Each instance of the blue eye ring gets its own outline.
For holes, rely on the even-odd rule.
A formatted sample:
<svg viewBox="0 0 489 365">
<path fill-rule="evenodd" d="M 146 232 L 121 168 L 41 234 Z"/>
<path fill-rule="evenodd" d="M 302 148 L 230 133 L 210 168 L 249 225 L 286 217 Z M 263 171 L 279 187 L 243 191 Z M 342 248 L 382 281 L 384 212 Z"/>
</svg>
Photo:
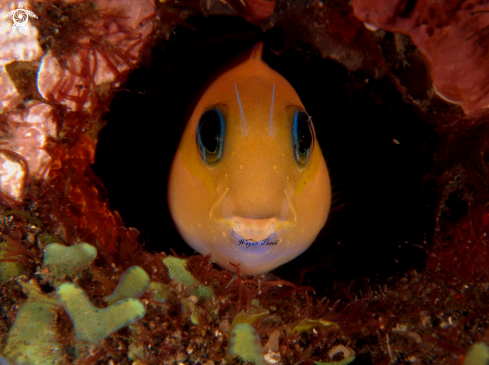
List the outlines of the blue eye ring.
<svg viewBox="0 0 489 365">
<path fill-rule="evenodd" d="M 203 161 L 209 165 L 214 165 L 220 161 L 222 157 L 225 131 L 225 119 L 222 112 L 216 107 L 214 107 L 205 111 L 200 118 L 198 123 L 196 132 L 197 148 Z"/>
<path fill-rule="evenodd" d="M 302 167 L 306 166 L 309 161 L 311 155 L 313 150 L 315 138 L 315 133 L 311 118 L 305 111 L 301 110 L 297 110 L 294 115 L 293 120 L 293 137 L 294 153 L 296 160 L 297 164 Z"/>
</svg>

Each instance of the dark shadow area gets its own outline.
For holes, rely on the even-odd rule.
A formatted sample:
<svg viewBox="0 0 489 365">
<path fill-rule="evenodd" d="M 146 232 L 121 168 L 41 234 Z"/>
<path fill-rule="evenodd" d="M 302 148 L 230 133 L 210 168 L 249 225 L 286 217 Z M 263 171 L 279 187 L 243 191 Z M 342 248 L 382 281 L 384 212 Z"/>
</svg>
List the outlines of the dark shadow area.
<svg viewBox="0 0 489 365">
<path fill-rule="evenodd" d="M 423 245 L 427 231 L 431 230 L 433 212 L 424 210 L 421 195 L 423 175 L 432 168 L 431 151 L 425 151 L 424 142 L 432 136 L 430 129 L 415 108 L 405 103 L 393 85 L 388 81 L 370 79 L 364 74 L 352 74 L 336 62 L 322 58 L 305 45 L 293 44 L 279 28 L 264 34 L 241 19 L 226 17 L 195 17 L 187 20 L 195 29 L 179 28 L 169 41 L 153 49 L 151 62 L 132 72 L 123 88 L 116 94 L 107 117 L 108 124 L 101 133 L 94 168 L 108 189 L 111 207 L 119 211 L 125 223 L 138 229 L 148 250 L 193 254 L 175 229 L 166 202 L 167 179 L 173 157 L 186 122 L 208 79 L 260 39 L 265 41 L 265 61 L 284 76 L 295 88 L 313 119 L 320 145 L 326 158 L 334 186 L 334 203 L 330 219 L 312 247 L 297 259 L 275 270 L 276 274 L 286 279 L 315 287 L 318 293 L 333 290 L 342 292 L 353 279 L 376 281 L 423 266 L 426 255 L 417 245 Z"/>
</svg>

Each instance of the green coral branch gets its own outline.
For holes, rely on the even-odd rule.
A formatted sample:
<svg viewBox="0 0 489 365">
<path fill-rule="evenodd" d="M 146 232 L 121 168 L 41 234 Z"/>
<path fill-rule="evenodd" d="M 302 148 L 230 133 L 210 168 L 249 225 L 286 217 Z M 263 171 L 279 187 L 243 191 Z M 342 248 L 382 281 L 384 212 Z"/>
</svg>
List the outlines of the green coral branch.
<svg viewBox="0 0 489 365">
<path fill-rule="evenodd" d="M 112 333 L 144 317 L 147 311 L 144 306 L 138 299 L 124 299 L 104 309 L 97 308 L 92 305 L 84 291 L 73 283 L 65 283 L 57 287 L 56 292 L 59 301 L 70 317 L 74 325 L 76 338 L 77 342 L 87 342 L 93 344 L 97 344 Z"/>
<path fill-rule="evenodd" d="M 200 301 L 204 301 L 208 298 L 213 298 L 214 294 L 212 288 L 204 285 L 194 278 L 191 273 L 187 270 L 186 265 L 186 260 L 178 258 L 172 256 L 168 256 L 163 259 L 162 260 L 165 265 L 168 269 L 169 275 L 171 279 L 176 281 L 179 283 L 183 283 L 186 288 L 191 288 L 188 293 L 191 295 L 194 295 L 198 297 Z"/>
<path fill-rule="evenodd" d="M 117 286 L 113 293 L 105 298 L 109 305 L 114 303 L 120 300 L 128 298 L 137 298 L 146 292 L 150 282 L 150 279 L 148 275 L 145 270 L 138 266 L 132 266 L 125 271 L 121 277 Z"/>
</svg>

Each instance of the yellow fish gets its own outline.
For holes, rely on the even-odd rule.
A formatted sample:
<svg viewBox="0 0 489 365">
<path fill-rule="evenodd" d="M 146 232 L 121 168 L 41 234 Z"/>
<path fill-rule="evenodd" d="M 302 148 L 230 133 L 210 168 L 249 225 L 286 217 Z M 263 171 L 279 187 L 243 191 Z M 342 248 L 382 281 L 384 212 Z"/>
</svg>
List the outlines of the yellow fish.
<svg viewBox="0 0 489 365">
<path fill-rule="evenodd" d="M 295 90 L 285 79 L 262 60 L 263 43 L 257 43 L 246 61 L 219 76 L 204 92 L 187 125 L 173 161 L 169 179 L 168 196 L 170 211 L 180 233 L 188 244 L 203 255 L 210 254 L 213 260 L 223 267 L 234 272 L 238 265 L 242 274 L 258 274 L 268 272 L 300 255 L 310 246 L 326 222 L 331 204 L 331 187 L 327 167 L 317 140 L 312 122 Z"/>
</svg>

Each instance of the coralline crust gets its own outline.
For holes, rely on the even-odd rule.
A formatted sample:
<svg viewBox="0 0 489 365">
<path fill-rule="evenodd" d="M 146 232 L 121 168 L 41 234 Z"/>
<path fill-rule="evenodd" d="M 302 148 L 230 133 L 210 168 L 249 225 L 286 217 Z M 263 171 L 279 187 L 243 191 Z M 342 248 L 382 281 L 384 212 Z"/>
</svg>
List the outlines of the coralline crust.
<svg viewBox="0 0 489 365">
<path fill-rule="evenodd" d="M 355 15 L 369 27 L 379 28 L 393 32 L 397 32 L 410 36 L 415 44 L 425 57 L 431 66 L 431 76 L 435 90 L 441 97 L 450 102 L 460 104 L 467 113 L 473 112 L 485 108 L 489 105 L 489 71 L 486 60 L 489 38 L 482 39 L 480 43 L 474 44 L 482 35 L 468 39 L 489 25 L 489 14 L 484 13 L 474 14 L 474 12 L 489 10 L 489 6 L 472 1 L 452 1 L 448 0 L 436 2 L 425 0 L 416 1 L 414 6 L 409 7 L 407 0 L 390 1 L 386 0 L 352 0 Z"/>
</svg>

